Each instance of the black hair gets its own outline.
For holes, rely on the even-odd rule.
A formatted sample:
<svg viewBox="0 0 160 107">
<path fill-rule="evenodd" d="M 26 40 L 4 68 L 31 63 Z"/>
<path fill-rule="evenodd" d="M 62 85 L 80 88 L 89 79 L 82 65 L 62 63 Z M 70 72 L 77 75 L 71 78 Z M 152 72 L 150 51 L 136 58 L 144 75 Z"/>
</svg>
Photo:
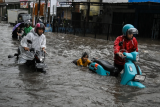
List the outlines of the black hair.
<svg viewBox="0 0 160 107">
<path fill-rule="evenodd" d="M 28 26 L 30 26 L 30 23 L 25 23 L 25 27 Z"/>
<path fill-rule="evenodd" d="M 89 59 L 89 56 L 87 52 L 83 52 L 85 53 L 82 53 L 82 58 L 86 56 L 87 55 Z"/>
</svg>

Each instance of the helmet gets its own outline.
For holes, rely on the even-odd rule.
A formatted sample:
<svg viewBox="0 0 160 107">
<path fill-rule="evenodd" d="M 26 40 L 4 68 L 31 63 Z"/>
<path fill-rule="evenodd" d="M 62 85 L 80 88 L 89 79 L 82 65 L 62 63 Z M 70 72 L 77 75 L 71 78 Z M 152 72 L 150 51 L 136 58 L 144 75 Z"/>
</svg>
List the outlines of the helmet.
<svg viewBox="0 0 160 107">
<path fill-rule="evenodd" d="M 29 25 L 30 27 L 31 23 L 31 20 L 28 20 L 24 22 L 25 27 L 26 26 Z"/>
<path fill-rule="evenodd" d="M 30 24 L 31 23 L 27 22 L 25 23 L 25 27 L 28 26 L 30 26 Z"/>
<path fill-rule="evenodd" d="M 45 32 L 45 25 L 42 23 L 37 23 L 34 30 L 35 30 L 36 34 L 38 31 L 36 31 L 40 28 L 44 30 Z"/>
<path fill-rule="evenodd" d="M 127 31 L 129 34 L 138 34 L 138 30 L 132 25 L 130 24 L 126 24 L 125 26 L 124 24 L 122 31 L 124 36 L 126 36 Z"/>
</svg>

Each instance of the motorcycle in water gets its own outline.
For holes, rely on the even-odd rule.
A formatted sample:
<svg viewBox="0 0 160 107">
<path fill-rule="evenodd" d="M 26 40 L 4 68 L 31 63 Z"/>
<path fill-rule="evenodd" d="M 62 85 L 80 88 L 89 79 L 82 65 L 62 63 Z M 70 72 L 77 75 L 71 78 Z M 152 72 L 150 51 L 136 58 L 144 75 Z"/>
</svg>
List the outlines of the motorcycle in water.
<svg viewBox="0 0 160 107">
<path fill-rule="evenodd" d="M 135 51 L 130 53 L 124 52 L 123 53 L 125 59 L 125 63 L 123 73 L 121 75 L 121 80 L 120 84 L 125 85 L 133 86 L 141 88 L 145 88 L 145 86 L 141 83 L 139 82 L 143 82 L 145 80 L 146 76 L 144 74 L 143 76 L 140 68 L 135 62 L 139 60 L 139 53 Z M 103 60 L 93 59 L 91 64 L 89 65 L 89 69 L 95 72 L 100 75 L 105 76 L 111 76 L 109 75 L 114 76 L 117 72 L 119 70 L 108 62 Z"/>
<path fill-rule="evenodd" d="M 18 54 L 14 55 L 17 56 L 18 64 L 22 64 L 26 63 L 27 65 L 32 67 L 35 68 L 36 71 L 40 71 L 41 72 L 46 73 L 47 67 L 47 65 L 43 62 L 45 61 L 45 57 L 46 53 L 42 50 L 40 51 L 36 50 L 33 48 L 30 49 L 30 51 L 25 51 L 23 47 L 21 46 L 19 46 L 18 50 Z M 26 41 L 31 45 L 32 45 L 32 41 L 28 40 Z"/>
<path fill-rule="evenodd" d="M 140 68 L 135 62 L 139 60 L 139 53 L 135 51 L 130 53 L 123 52 L 123 53 L 125 60 L 124 71 L 121 75 L 121 83 L 119 84 L 133 86 L 141 88 L 145 88 L 145 86 L 141 83 L 139 82 L 143 82 L 145 80 L 146 76 L 141 74 L 143 73 L 142 72 Z"/>
<path fill-rule="evenodd" d="M 94 59 L 90 60 L 93 62 L 89 65 L 89 69 L 94 72 L 95 72 L 100 75 L 105 76 L 114 76 L 118 71 L 119 70 L 107 61 L 99 59 L 92 58 Z"/>
</svg>

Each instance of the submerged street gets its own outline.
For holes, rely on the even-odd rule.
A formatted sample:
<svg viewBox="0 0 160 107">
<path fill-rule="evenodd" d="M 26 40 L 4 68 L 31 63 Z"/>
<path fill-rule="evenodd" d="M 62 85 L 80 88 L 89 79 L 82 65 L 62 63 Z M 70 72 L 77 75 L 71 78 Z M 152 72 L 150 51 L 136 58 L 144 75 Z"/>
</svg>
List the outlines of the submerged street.
<svg viewBox="0 0 160 107">
<path fill-rule="evenodd" d="M 152 107 L 158 107 L 160 103 L 160 45 L 159 41 L 154 41 L 146 39 L 141 39 L 137 38 L 138 42 L 139 52 L 140 56 L 140 60 L 138 63 L 142 71 L 142 73 L 146 75 L 146 79 L 143 83 L 146 87 L 145 89 L 141 89 L 133 87 L 120 85 L 120 78 L 116 78 L 111 76 L 101 76 L 88 70 L 88 68 L 82 68 L 78 67 L 71 63 L 75 59 L 77 59 L 81 57 L 82 52 L 88 52 L 90 56 L 89 57 L 90 60 L 95 57 L 103 59 L 108 61 L 113 64 L 113 40 L 110 41 L 85 37 L 76 36 L 71 34 L 55 33 L 45 33 L 47 40 L 47 49 L 46 49 L 49 54 L 46 58 L 45 63 L 49 66 L 46 74 L 35 72 L 30 68 L 25 65 L 18 65 L 15 57 L 8 60 L 8 55 L 16 53 L 20 41 L 12 40 L 11 34 L 13 27 L 8 24 L 0 24 L 0 90 L 0 107 L 141 107 L 145 106 Z"/>
</svg>

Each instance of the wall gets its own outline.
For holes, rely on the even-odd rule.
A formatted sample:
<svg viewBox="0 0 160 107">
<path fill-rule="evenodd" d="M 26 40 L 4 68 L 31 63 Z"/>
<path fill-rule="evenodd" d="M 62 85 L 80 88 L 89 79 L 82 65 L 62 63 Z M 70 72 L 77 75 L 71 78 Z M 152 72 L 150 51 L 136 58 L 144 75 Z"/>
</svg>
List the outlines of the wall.
<svg viewBox="0 0 160 107">
<path fill-rule="evenodd" d="M 129 0 L 129 2 L 160 2 L 160 0 Z"/>
<path fill-rule="evenodd" d="M 5 2 L 20 2 L 20 0 L 5 0 Z"/>
<path fill-rule="evenodd" d="M 102 0 L 102 2 L 109 2 L 113 3 L 122 2 L 128 2 L 128 0 Z"/>
<path fill-rule="evenodd" d="M 57 16 L 60 17 L 61 17 L 62 11 L 64 11 L 64 18 L 68 20 L 71 20 L 71 12 L 70 8 L 66 7 L 58 7 L 57 10 Z"/>
<path fill-rule="evenodd" d="M 64 8 L 64 18 L 68 20 L 71 20 L 71 13 L 70 8 Z"/>
<path fill-rule="evenodd" d="M 5 0 L 0 0 L 0 3 L 3 3 L 4 1 Z"/>
<path fill-rule="evenodd" d="M 74 2 L 86 2 L 88 0 L 74 0 Z M 64 2 L 71 1 L 73 0 L 57 0 L 57 2 Z"/>
<path fill-rule="evenodd" d="M 99 15 L 100 7 L 101 6 L 95 6 L 91 5 L 90 8 L 90 15 L 89 13 L 90 16 Z M 100 0 L 90 0 L 90 2 L 100 2 Z"/>
<path fill-rule="evenodd" d="M 119 2 L 149 2 L 147 1 L 154 2 L 160 2 L 160 0 L 102 0 L 102 2 L 110 2 L 114 3 Z"/>
<path fill-rule="evenodd" d="M 20 2 L 20 0 L 5 0 L 5 2 Z M 35 2 L 37 0 L 22 0 L 25 1 L 34 1 Z"/>
<path fill-rule="evenodd" d="M 54 14 L 55 16 L 57 11 L 56 7 L 57 1 L 55 0 L 51 0 L 50 7 L 50 14 L 53 15 Z"/>
</svg>

